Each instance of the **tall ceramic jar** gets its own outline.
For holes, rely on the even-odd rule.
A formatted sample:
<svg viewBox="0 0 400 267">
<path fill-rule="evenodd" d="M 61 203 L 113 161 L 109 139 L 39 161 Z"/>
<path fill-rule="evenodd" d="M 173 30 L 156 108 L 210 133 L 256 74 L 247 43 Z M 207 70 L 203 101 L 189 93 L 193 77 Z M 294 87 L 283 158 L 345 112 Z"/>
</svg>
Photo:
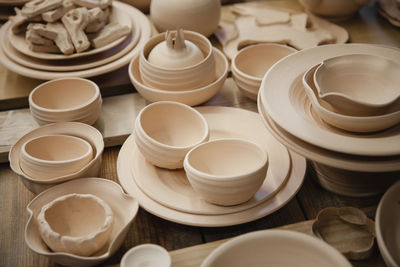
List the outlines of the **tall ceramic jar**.
<svg viewBox="0 0 400 267">
<path fill-rule="evenodd" d="M 208 37 L 217 29 L 221 14 L 221 5 L 220 0 L 151 0 L 150 13 L 152 21 L 159 32 L 163 32 L 167 30 L 175 30 L 182 27 L 185 30 L 189 30 L 198 32 Z"/>
</svg>

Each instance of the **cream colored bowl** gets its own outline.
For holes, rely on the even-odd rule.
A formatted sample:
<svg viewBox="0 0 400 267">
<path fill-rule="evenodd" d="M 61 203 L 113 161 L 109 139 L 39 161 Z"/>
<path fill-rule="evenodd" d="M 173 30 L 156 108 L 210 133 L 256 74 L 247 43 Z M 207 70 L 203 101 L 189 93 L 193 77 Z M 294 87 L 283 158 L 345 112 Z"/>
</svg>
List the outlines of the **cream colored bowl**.
<svg viewBox="0 0 400 267">
<path fill-rule="evenodd" d="M 317 15 L 337 19 L 344 19 L 349 17 L 356 13 L 363 5 L 371 1 L 372 0 L 298 0 L 303 6 L 307 10 L 308 10 Z"/>
<path fill-rule="evenodd" d="M 171 267 L 171 257 L 167 250 L 159 245 L 151 244 L 143 244 L 132 248 L 125 253 L 121 260 L 120 267 L 142 267 L 144 266 L 149 267 Z"/>
<path fill-rule="evenodd" d="M 215 204 L 227 206 L 240 204 L 250 199 L 258 190 L 264 181 L 268 167 L 268 160 L 267 153 L 255 143 L 242 139 L 229 138 L 225 139 L 218 139 L 201 144 L 189 151 L 184 160 L 184 168 L 189 181 L 195 191 L 207 201 Z"/>
</svg>

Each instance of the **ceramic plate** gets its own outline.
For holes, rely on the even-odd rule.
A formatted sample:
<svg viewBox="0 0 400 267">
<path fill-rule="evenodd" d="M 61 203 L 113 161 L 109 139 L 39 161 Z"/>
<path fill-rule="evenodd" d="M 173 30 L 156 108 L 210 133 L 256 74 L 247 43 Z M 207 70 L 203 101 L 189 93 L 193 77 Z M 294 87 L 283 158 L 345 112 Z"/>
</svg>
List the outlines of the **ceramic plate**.
<svg viewBox="0 0 400 267">
<path fill-rule="evenodd" d="M 230 109 L 218 107 L 200 107 L 196 109 L 206 118 L 210 131 L 210 140 L 222 138 L 240 138 L 250 140 L 256 143 L 265 149 L 268 155 L 269 166 L 266 178 L 263 184 L 253 198 L 244 204 L 226 207 L 211 204 L 203 200 L 192 188 L 183 169 L 174 171 L 158 168 L 149 163 L 140 152 L 134 141 L 130 147 L 130 163 L 131 173 L 140 189 L 151 198 L 165 206 L 184 212 L 199 214 L 225 214 L 237 212 L 251 208 L 270 198 L 276 194 L 284 184 L 290 170 L 290 158 L 287 149 L 273 138 L 270 133 L 266 130 L 258 114 L 253 112 L 234 108 Z"/>
<path fill-rule="evenodd" d="M 277 193 L 272 197 L 256 206 L 243 211 L 228 214 L 216 215 L 208 215 L 188 213 L 169 208 L 155 201 L 145 194 L 138 186 L 132 176 L 130 164 L 133 160 L 132 147 L 134 143 L 133 134 L 125 142 L 120 151 L 117 162 L 117 172 L 120 183 L 124 189 L 138 200 L 140 205 L 149 212 L 164 219 L 183 224 L 195 226 L 214 227 L 226 226 L 239 224 L 255 220 L 268 215 L 279 209 L 292 199 L 300 188 L 304 179 L 306 164 L 304 158 L 294 153 L 290 153 L 292 161 L 290 175 L 287 181 Z M 209 107 L 210 111 L 214 108 L 219 109 L 225 109 L 227 113 L 235 112 L 236 109 L 223 107 Z M 223 122 L 229 124 L 229 121 Z"/>
<path fill-rule="evenodd" d="M 289 149 L 298 153 L 309 159 L 323 164 L 341 169 L 364 172 L 377 172 L 400 171 L 400 157 L 376 157 L 358 156 L 335 152 L 330 150 L 327 150 L 303 141 L 287 132 L 278 125 L 270 118 L 261 98 L 261 91 L 258 98 L 258 105 L 259 113 L 262 117 L 265 125 L 269 131 L 275 138 Z"/>
<path fill-rule="evenodd" d="M 103 52 L 112 48 L 116 46 L 122 42 L 127 36 L 122 37 L 102 47 L 94 49 L 90 49 L 86 51 L 79 53 L 74 53 L 70 55 L 65 55 L 61 53 L 58 54 L 54 53 L 49 53 L 35 52 L 29 49 L 28 44 L 25 39 L 25 33 L 17 34 L 12 33 L 11 29 L 8 30 L 8 35 L 11 45 L 17 50 L 22 53 L 26 55 L 37 59 L 52 60 L 59 60 L 75 58 L 79 58 L 88 56 Z M 131 27 L 132 21 L 130 17 L 118 1 L 114 1 L 112 10 L 111 14 L 109 18 L 109 23 L 117 22 L 121 25 Z"/>
<path fill-rule="evenodd" d="M 91 77 L 103 74 L 117 69 L 129 63 L 132 58 L 137 55 L 140 50 L 150 38 L 152 31 L 152 27 L 150 22 L 144 14 L 132 6 L 119 2 L 115 1 L 113 6 L 120 6 L 134 21 L 140 28 L 140 37 L 136 46 L 123 56 L 117 59 L 116 60 L 100 66 L 84 70 L 64 72 L 60 72 L 37 70 L 20 65 L 9 58 L 4 51 L 4 48 L 0 46 L 0 62 L 8 69 L 21 75 L 33 78 L 46 80 L 69 77 Z M 0 28 L 3 32 L 4 27 Z"/>
<path fill-rule="evenodd" d="M 286 131 L 296 137 L 316 146 L 333 151 L 357 155 L 370 156 L 391 156 L 400 154 L 400 125 L 390 129 L 375 134 L 363 135 L 353 134 L 349 132 L 341 131 L 333 131 L 328 128 L 323 126 L 305 112 L 304 105 L 301 101 L 305 93 L 301 79 L 305 71 L 322 61 L 328 58 L 342 55 L 362 53 L 387 57 L 397 62 L 400 62 L 400 49 L 375 45 L 361 44 L 335 44 L 333 45 L 326 45 L 300 51 L 290 55 L 280 61 L 272 67 L 264 77 L 260 89 L 262 101 L 272 120 Z"/>
</svg>

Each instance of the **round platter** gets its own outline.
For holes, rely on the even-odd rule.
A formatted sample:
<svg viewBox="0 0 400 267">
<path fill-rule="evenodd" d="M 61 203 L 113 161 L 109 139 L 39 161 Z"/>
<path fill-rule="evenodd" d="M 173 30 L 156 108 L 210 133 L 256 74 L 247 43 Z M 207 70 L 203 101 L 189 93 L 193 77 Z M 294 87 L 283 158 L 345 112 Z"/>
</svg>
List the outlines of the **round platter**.
<svg viewBox="0 0 400 267">
<path fill-rule="evenodd" d="M 305 114 L 304 104 L 300 101 L 305 93 L 301 80 L 303 74 L 311 67 L 328 58 L 348 54 L 368 54 L 381 56 L 391 58 L 392 60 L 400 62 L 400 49 L 375 45 L 361 44 L 335 44 L 315 47 L 297 52 L 286 57 L 273 66 L 264 77 L 260 89 L 262 102 L 272 120 L 287 132 L 300 139 L 311 144 L 325 149 L 348 154 L 367 156 L 387 156 L 400 155 L 400 125 L 378 133 L 361 135 L 342 131 L 333 131 L 327 127 L 323 127 L 321 123 L 317 123 L 309 114 Z"/>
<path fill-rule="evenodd" d="M 252 141 L 263 147 L 268 155 L 269 166 L 265 181 L 253 198 L 246 202 L 240 205 L 225 207 L 211 204 L 205 201 L 194 191 L 189 183 L 184 170 L 169 170 L 158 168 L 147 161 L 140 152 L 133 141 L 130 148 L 132 160 L 130 166 L 132 176 L 139 188 L 151 198 L 165 206 L 184 212 L 198 214 L 227 214 L 242 211 L 258 205 L 272 197 L 279 191 L 286 181 L 291 168 L 289 153 L 286 148 L 282 145 L 267 131 L 262 122 L 260 117 L 257 113 L 245 111 L 238 109 L 232 109 L 232 112 L 227 113 L 225 108 L 220 108 L 200 107 L 196 109 L 205 117 L 210 129 L 210 140 L 222 138 L 240 138 Z"/>
<path fill-rule="evenodd" d="M 306 167 L 305 159 L 295 153 L 290 153 L 292 161 L 290 174 L 283 186 L 275 195 L 258 205 L 242 211 L 226 214 L 207 215 L 188 213 L 170 208 L 159 203 L 148 196 L 138 187 L 132 174 L 130 165 L 133 161 L 132 147 L 135 141 L 132 134 L 125 142 L 120 151 L 117 162 L 117 170 L 119 182 L 126 191 L 137 199 L 142 207 L 151 213 L 164 219 L 183 224 L 195 226 L 212 227 L 235 225 L 255 220 L 272 213 L 280 208 L 290 201 L 298 191 L 302 184 L 304 178 Z M 240 112 L 249 113 L 248 111 L 232 108 L 222 107 L 200 107 L 199 112 L 224 112 L 228 114 Z M 229 121 L 224 122 L 229 124 Z"/>
</svg>

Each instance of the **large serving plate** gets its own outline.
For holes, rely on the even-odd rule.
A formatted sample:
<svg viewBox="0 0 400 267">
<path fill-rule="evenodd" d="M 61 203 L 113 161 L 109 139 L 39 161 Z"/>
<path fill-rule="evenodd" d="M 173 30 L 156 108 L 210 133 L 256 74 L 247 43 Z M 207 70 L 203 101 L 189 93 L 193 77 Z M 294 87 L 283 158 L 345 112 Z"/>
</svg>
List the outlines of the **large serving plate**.
<svg viewBox="0 0 400 267">
<path fill-rule="evenodd" d="M 285 183 L 290 172 L 291 167 L 289 154 L 286 148 L 277 141 L 265 128 L 258 114 L 253 112 L 244 111 L 239 109 L 231 109 L 232 112 L 227 113 L 227 108 L 209 107 L 199 107 L 198 109 L 205 118 L 209 126 L 210 132 L 210 140 L 222 138 L 240 138 L 252 141 L 258 144 L 265 150 L 268 155 L 269 167 L 264 183 L 252 199 L 240 205 L 225 207 L 212 204 L 205 201 L 194 191 L 190 185 L 183 169 L 174 171 L 158 168 L 148 162 L 140 152 L 133 141 L 130 146 L 131 156 L 130 164 L 126 163 L 131 169 L 131 173 L 136 183 L 144 193 L 154 200 L 165 206 L 184 212 L 199 214 L 227 214 L 242 211 L 258 205 L 274 196 Z"/>
<path fill-rule="evenodd" d="M 134 154 L 132 150 L 134 146 L 134 138 L 132 134 L 125 142 L 120 151 L 117 162 L 117 170 L 119 182 L 126 191 L 137 199 L 140 205 L 149 212 L 162 218 L 175 222 L 188 225 L 210 227 L 214 227 L 234 225 L 252 221 L 272 213 L 286 204 L 297 193 L 303 182 L 306 168 L 305 159 L 294 153 L 290 153 L 292 161 L 290 174 L 286 181 L 281 188 L 275 195 L 255 206 L 242 211 L 235 212 L 227 214 L 216 214 L 212 215 L 196 214 L 177 210 L 163 205 L 153 199 L 143 192 L 137 184 L 132 174 L 132 168 L 131 166 L 134 161 Z M 231 114 L 248 113 L 252 114 L 251 112 L 234 108 L 222 107 L 201 107 L 197 109 L 202 113 L 225 113 L 227 117 L 232 118 Z M 229 124 L 230 120 L 226 120 L 219 123 Z M 265 137 L 268 138 L 268 133 Z"/>
<path fill-rule="evenodd" d="M 292 135 L 308 143 L 321 148 L 333 151 L 355 155 L 370 156 L 387 156 L 400 155 L 400 125 L 390 129 L 373 134 L 367 134 L 363 135 L 332 129 L 311 116 L 306 104 L 304 102 L 306 98 L 301 79 L 306 70 L 328 58 L 349 54 L 368 54 L 381 56 L 389 58 L 394 61 L 400 62 L 400 49 L 375 45 L 361 44 L 335 44 L 333 45 L 326 45 L 300 51 L 290 55 L 280 61 L 271 68 L 263 79 L 260 89 L 262 102 L 273 122 Z"/>
<path fill-rule="evenodd" d="M 70 55 L 65 55 L 61 53 L 53 53 L 35 52 L 29 49 L 28 44 L 25 39 L 25 32 L 18 34 L 14 34 L 9 28 L 8 33 L 9 39 L 12 46 L 21 53 L 26 55 L 37 59 L 52 60 L 60 60 L 67 59 L 84 57 L 95 54 L 103 52 L 112 48 L 123 42 L 123 40 L 127 38 L 127 36 L 122 37 L 102 47 L 81 52 L 82 53 L 74 53 Z M 124 10 L 124 6 L 117 1 L 113 1 L 113 7 L 109 19 L 109 23 L 117 23 L 124 26 L 132 27 L 132 20 L 130 15 Z"/>
</svg>

